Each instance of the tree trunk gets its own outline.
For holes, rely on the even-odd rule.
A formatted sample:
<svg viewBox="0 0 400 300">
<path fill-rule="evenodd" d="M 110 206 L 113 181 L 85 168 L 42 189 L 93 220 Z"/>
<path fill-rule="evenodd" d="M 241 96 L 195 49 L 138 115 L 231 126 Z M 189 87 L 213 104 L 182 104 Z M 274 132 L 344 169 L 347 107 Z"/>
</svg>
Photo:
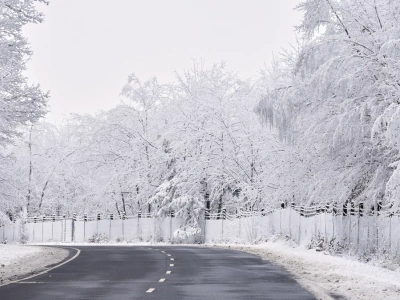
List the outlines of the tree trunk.
<svg viewBox="0 0 400 300">
<path fill-rule="evenodd" d="M 28 184 L 28 189 L 26 198 L 27 200 L 26 209 L 27 207 L 27 215 L 28 217 L 30 212 L 31 196 L 31 185 L 33 169 L 32 158 L 32 126 L 30 127 L 29 136 L 29 140 L 28 144 L 29 150 L 29 165 Z"/>
</svg>

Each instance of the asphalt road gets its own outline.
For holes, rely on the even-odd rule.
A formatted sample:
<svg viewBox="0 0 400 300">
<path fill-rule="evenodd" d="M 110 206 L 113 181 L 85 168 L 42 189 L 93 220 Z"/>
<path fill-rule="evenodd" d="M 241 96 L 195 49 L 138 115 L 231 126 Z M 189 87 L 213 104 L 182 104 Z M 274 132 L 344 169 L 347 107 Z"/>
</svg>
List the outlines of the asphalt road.
<svg viewBox="0 0 400 300">
<path fill-rule="evenodd" d="M 81 250 L 80 255 L 68 263 L 39 276 L 6 286 L 0 287 L 0 300 L 17 300 L 21 299 L 38 300 L 89 299 L 203 299 L 215 299 L 219 300 L 228 299 L 291 299 L 316 299 L 306 291 L 283 269 L 253 255 L 237 251 L 213 248 L 189 247 L 134 247 L 112 246 L 89 246 L 87 247 L 76 247 Z"/>
</svg>

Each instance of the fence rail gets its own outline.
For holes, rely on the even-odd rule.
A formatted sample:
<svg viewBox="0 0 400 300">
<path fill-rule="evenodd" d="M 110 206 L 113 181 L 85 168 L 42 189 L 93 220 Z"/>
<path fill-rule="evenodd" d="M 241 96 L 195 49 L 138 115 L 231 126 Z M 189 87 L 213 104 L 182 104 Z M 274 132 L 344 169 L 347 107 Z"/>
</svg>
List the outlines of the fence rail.
<svg viewBox="0 0 400 300">
<path fill-rule="evenodd" d="M 362 252 L 371 252 L 400 256 L 400 211 L 393 209 L 391 205 L 382 205 L 367 209 L 362 205 L 321 205 L 306 207 L 292 204 L 288 207 L 283 206 L 279 209 L 270 210 L 250 211 L 239 209 L 233 214 L 224 209 L 217 213 L 205 211 L 203 219 L 198 221 L 201 230 L 200 239 L 205 242 L 233 241 L 244 242 L 255 242 L 264 240 L 275 234 L 281 234 L 289 236 L 300 244 L 310 244 L 316 241 L 321 242 L 330 247 L 352 248 Z M 87 215 L 67 217 L 63 216 L 44 216 L 27 218 L 24 223 L 19 219 L 14 219 L 14 223 L 0 226 L 0 240 L 17 241 L 24 239 L 30 242 L 47 242 L 51 241 L 68 242 L 84 242 L 100 236 L 110 240 L 121 239 L 135 241 L 172 241 L 177 231 L 182 231 L 183 220 L 175 217 L 175 213 L 171 212 L 163 218 L 157 218 L 148 213 L 139 213 L 135 215 Z"/>
<path fill-rule="evenodd" d="M 172 214 L 165 218 L 157 218 L 147 213 L 138 213 L 140 214 L 129 216 L 124 216 L 117 218 L 113 215 L 101 216 L 103 215 L 90 216 L 86 215 L 80 216 L 73 215 L 72 217 L 60 216 L 51 216 L 31 217 L 24 220 L 16 218 L 12 223 L 0 225 L 0 242 L 16 242 L 20 241 L 33 242 L 76 242 L 124 240 L 129 241 L 162 241 L 166 242 L 172 240 L 174 232 L 179 229 L 182 223 L 181 219 L 177 218 Z"/>
</svg>

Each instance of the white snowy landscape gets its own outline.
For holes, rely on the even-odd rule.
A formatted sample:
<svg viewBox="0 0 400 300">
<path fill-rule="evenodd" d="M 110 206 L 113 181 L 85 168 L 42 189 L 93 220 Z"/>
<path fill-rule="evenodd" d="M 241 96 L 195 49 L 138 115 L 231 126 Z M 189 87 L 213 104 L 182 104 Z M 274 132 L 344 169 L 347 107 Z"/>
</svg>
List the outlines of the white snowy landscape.
<svg viewBox="0 0 400 300">
<path fill-rule="evenodd" d="M 280 45 L 282 50 L 250 77 L 242 76 L 226 62 L 204 62 L 201 58 L 192 60 L 191 68 L 171 70 L 174 78 L 168 82 L 127 73 L 127 81 L 120 81 L 120 102 L 112 108 L 89 113 L 71 113 L 53 122 L 45 117 L 52 112 L 49 103 L 58 101 L 37 83 L 32 84 L 26 73 L 33 53 L 24 27 L 46 22 L 42 7 L 54 5 L 43 0 L 0 0 L 0 286 L 39 273 L 69 257 L 68 251 L 54 246 L 143 246 L 189 245 L 200 248 L 228 248 L 255 254 L 289 271 L 300 285 L 319 299 L 400 299 L 400 0 L 313 0 L 293 1 L 302 20 L 295 26 L 296 43 Z M 268 35 L 259 38 L 268 45 Z M 50 9 L 45 18 L 52 18 Z"/>
</svg>

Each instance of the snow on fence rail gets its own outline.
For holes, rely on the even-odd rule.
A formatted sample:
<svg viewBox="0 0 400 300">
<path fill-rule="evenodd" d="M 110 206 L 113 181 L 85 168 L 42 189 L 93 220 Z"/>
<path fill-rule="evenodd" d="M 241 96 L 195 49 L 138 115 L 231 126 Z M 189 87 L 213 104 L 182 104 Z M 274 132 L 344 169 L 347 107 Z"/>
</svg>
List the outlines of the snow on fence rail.
<svg viewBox="0 0 400 300">
<path fill-rule="evenodd" d="M 265 239 L 274 234 L 283 234 L 289 236 L 300 244 L 323 243 L 333 248 L 347 248 L 356 250 L 362 253 L 373 252 L 390 256 L 400 256 L 400 212 L 392 210 L 388 207 L 381 206 L 374 210 L 366 211 L 363 206 L 355 207 L 350 205 L 344 206 L 320 206 L 306 207 L 293 205 L 293 206 L 278 210 L 265 214 L 261 212 L 246 218 L 241 217 L 236 219 L 228 218 L 224 220 L 213 220 L 213 229 L 209 229 L 210 221 L 207 222 L 206 228 L 214 232 L 214 235 L 205 235 L 208 242 L 222 240 L 243 240 L 249 242 L 254 242 Z"/>
<path fill-rule="evenodd" d="M 88 216 L 88 215 L 68 217 L 64 216 L 51 216 L 29 217 L 24 222 L 20 219 L 14 219 L 11 224 L 4 224 L 0 226 L 0 241 L 15 242 L 21 241 L 32 242 L 91 242 L 120 240 L 133 241 L 168 241 L 172 240 L 174 231 L 179 228 L 181 224 L 181 220 L 172 215 L 163 219 L 151 217 L 153 215 L 146 213 L 138 213 L 140 214 L 129 216 L 122 215 L 118 219 L 112 214 L 105 216 L 99 214 L 95 216 Z"/>
<path fill-rule="evenodd" d="M 201 235 L 200 240 L 207 242 L 219 242 L 223 241 L 236 242 L 255 242 L 267 239 L 274 234 L 283 234 L 289 236 L 300 244 L 323 243 L 334 248 L 349 248 L 362 252 L 373 252 L 386 255 L 400 255 L 400 211 L 395 211 L 389 206 L 379 205 L 372 210 L 366 210 L 362 204 L 357 207 L 351 205 L 339 206 L 335 205 L 306 207 L 293 205 L 273 210 L 249 211 L 238 210 L 235 214 L 228 213 L 225 209 L 218 213 L 205 212 L 205 220 L 201 220 Z M 29 242 L 84 242 L 99 238 L 111 240 L 150 241 L 173 241 L 174 232 L 182 226 L 182 220 L 171 215 L 161 219 L 146 213 L 140 213 L 136 215 L 116 217 L 112 215 L 102 216 L 90 216 L 86 215 L 69 218 L 65 216 L 55 216 L 31 217 L 23 222 L 17 218 L 13 223 L 0 226 L 0 240 L 15 241 L 25 240 Z"/>
<path fill-rule="evenodd" d="M 326 246 L 339 251 L 343 248 L 351 249 L 360 253 L 375 253 L 388 256 L 400 256 L 400 211 L 392 210 L 391 206 L 379 205 L 367 211 L 362 204 L 356 207 L 349 204 L 342 206 L 337 205 L 315 206 L 307 207 L 294 205 L 271 211 L 258 211 L 247 212 L 239 211 L 235 214 L 227 214 L 225 210 L 218 214 L 206 214 L 205 235 L 205 242 L 255 242 L 265 240 L 275 234 L 281 234 L 289 236 L 299 244 L 305 245 L 318 244 L 322 243 Z"/>
</svg>

